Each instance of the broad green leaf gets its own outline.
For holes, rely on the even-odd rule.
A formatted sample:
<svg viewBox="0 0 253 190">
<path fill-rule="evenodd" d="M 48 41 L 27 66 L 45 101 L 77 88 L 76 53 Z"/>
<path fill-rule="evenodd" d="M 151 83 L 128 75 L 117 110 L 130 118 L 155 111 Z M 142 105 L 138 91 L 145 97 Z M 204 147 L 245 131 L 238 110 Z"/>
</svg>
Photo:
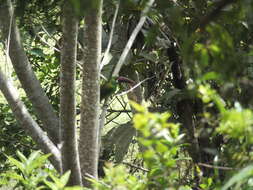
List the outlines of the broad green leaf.
<svg viewBox="0 0 253 190">
<path fill-rule="evenodd" d="M 72 171 L 67 171 L 66 173 L 61 176 L 60 180 L 62 185 L 65 186 L 66 186 L 67 183 L 69 179 L 71 172 Z"/>
<path fill-rule="evenodd" d="M 22 162 L 22 163 L 26 163 L 27 162 L 27 158 L 19 151 L 17 151 L 17 154 L 19 158 Z"/>
<path fill-rule="evenodd" d="M 28 166 L 30 164 L 35 160 L 37 159 L 35 158 L 38 158 L 40 154 L 40 151 L 34 151 L 36 152 L 32 152 L 30 156 L 28 157 L 27 162 Z"/>
<path fill-rule="evenodd" d="M 38 156 L 29 162 L 28 160 L 27 170 L 29 173 L 33 171 L 35 169 L 39 168 L 43 166 L 50 155 L 50 154 L 43 155 L 39 154 L 40 155 L 36 155 Z"/>
<path fill-rule="evenodd" d="M 228 181 L 222 188 L 221 190 L 226 190 L 230 188 L 237 183 L 238 183 L 244 180 L 253 175 L 253 165 L 250 165 L 246 167 L 241 170 L 231 178 Z"/>
<path fill-rule="evenodd" d="M 13 179 L 14 180 L 20 181 L 24 180 L 23 176 L 22 176 L 18 174 L 13 171 L 10 171 L 2 175 L 1 176 Z"/>
<path fill-rule="evenodd" d="M 44 180 L 44 182 L 47 186 L 51 188 L 51 190 L 58 190 L 58 187 L 55 183 L 47 181 L 48 180 Z"/>
<path fill-rule="evenodd" d="M 25 170 L 25 165 L 21 162 L 11 157 L 8 157 L 8 159 L 10 162 L 12 164 L 22 171 L 23 173 Z"/>
<path fill-rule="evenodd" d="M 51 174 L 49 174 L 50 177 L 53 181 L 57 187 L 61 187 L 62 186 L 61 183 L 60 179 Z"/>
</svg>

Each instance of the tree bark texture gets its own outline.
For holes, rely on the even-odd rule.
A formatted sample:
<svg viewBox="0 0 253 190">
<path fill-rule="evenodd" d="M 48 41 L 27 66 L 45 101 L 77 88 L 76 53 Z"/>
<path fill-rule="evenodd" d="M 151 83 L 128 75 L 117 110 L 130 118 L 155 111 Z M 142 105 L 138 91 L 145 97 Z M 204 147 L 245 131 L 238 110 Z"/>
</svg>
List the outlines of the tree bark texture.
<svg viewBox="0 0 253 190">
<path fill-rule="evenodd" d="M 76 122 L 76 112 L 75 105 L 76 107 L 75 92 L 76 64 L 76 54 L 78 26 L 78 21 L 76 16 L 75 16 L 73 8 L 68 0 L 65 0 L 63 7 L 63 42 L 61 52 L 61 66 L 60 89 L 60 127 L 61 143 L 62 163 L 62 167 L 63 173 L 69 170 L 71 171 L 71 177 L 70 175 L 69 185 L 82 185 L 79 157 L 78 149 L 77 145 Z"/>
<path fill-rule="evenodd" d="M 48 97 L 47 97 L 33 71 L 26 55 L 20 39 L 19 31 L 16 25 L 15 18 L 13 14 L 13 7 L 10 0 L 2 0 L 0 8 L 0 28 L 2 32 L 4 40 L 8 38 L 9 28 L 11 29 L 10 38 L 9 55 L 14 68 L 17 75 L 29 99 L 32 103 L 35 111 L 38 117 L 42 122 L 44 128 L 47 132 L 50 138 L 54 143 L 59 144 L 59 121 L 55 112 L 54 111 L 52 106 L 49 101 Z"/>
<path fill-rule="evenodd" d="M 100 0 L 96 9 L 90 11 L 85 17 L 86 30 L 85 35 L 84 43 L 86 48 L 85 51 L 83 67 L 82 95 L 81 110 L 80 137 L 79 147 L 81 168 L 83 177 L 92 176 L 97 179 L 98 155 L 99 148 L 98 145 L 99 121 L 99 88 L 100 86 L 99 81 L 100 73 L 99 69 L 101 58 L 101 29 L 102 17 L 101 19 L 102 11 L 102 0 Z M 90 186 L 90 182 L 88 180 L 84 180 L 84 186 Z"/>
<path fill-rule="evenodd" d="M 21 100 L 19 98 L 17 90 L 16 90 L 11 81 L 7 79 L 1 71 L 0 72 L 0 89 L 2 92 L 11 108 L 12 112 L 13 112 L 16 119 L 24 130 L 29 134 L 42 150 L 45 153 L 51 153 L 52 155 L 50 159 L 52 163 L 59 172 L 60 168 L 60 162 L 61 164 L 60 152 L 59 150 L 48 137 L 46 134 L 38 125 L 33 119 L 27 110 L 25 106 Z"/>
</svg>

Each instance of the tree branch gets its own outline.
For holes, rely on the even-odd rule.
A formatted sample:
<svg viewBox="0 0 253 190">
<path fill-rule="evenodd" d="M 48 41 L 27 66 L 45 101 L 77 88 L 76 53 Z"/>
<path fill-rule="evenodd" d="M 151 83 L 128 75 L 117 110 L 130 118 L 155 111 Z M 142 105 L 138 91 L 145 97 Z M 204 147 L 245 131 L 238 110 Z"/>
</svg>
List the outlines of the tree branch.
<svg viewBox="0 0 253 190">
<path fill-rule="evenodd" d="M 112 42 L 114 29 L 115 27 L 115 23 L 117 18 L 120 2 L 121 1 L 119 1 L 116 6 L 116 7 L 112 23 L 112 25 L 110 33 L 109 40 L 106 51 L 105 51 L 102 61 L 100 65 L 100 72 L 103 68 L 103 66 L 105 66 L 110 61 L 109 56 L 109 54 Z"/>
<path fill-rule="evenodd" d="M 122 53 L 118 62 L 117 63 L 112 75 L 113 76 L 118 76 L 120 70 L 123 65 L 128 54 L 132 46 L 134 41 L 142 27 L 146 20 L 147 14 L 148 13 L 150 8 L 154 2 L 154 0 L 149 0 L 146 5 L 146 6 L 143 11 L 140 19 L 137 25 L 133 31 Z"/>
<path fill-rule="evenodd" d="M 107 109 L 108 112 L 113 112 L 114 113 L 118 112 L 123 113 L 131 113 L 133 111 L 131 110 L 117 110 L 111 109 Z"/>
<path fill-rule="evenodd" d="M 0 6 L 0 27 L 2 31 L 4 38 L 8 38 L 9 28 L 11 29 L 9 50 L 10 55 L 9 55 L 16 73 L 29 99 L 32 103 L 35 111 L 39 118 L 42 122 L 44 127 L 52 141 L 57 144 L 59 143 L 59 131 L 58 133 L 59 125 L 57 116 L 54 111 L 52 106 L 49 101 L 48 97 L 47 97 L 33 71 L 26 55 L 20 39 L 20 34 L 15 22 L 14 15 L 13 17 L 13 21 L 10 27 L 10 21 L 12 17 L 13 13 L 13 8 L 10 0 L 4 0 L 3 4 L 7 6 Z"/>
<path fill-rule="evenodd" d="M 221 166 L 212 165 L 204 163 L 198 163 L 198 165 L 203 167 L 216 169 L 225 170 L 238 170 L 238 168 L 233 168 L 229 167 Z"/>
<path fill-rule="evenodd" d="M 38 125 L 33 119 L 27 110 L 27 109 L 23 103 L 19 98 L 17 90 L 16 90 L 11 81 L 6 78 L 2 72 L 1 70 L 0 72 L 0 89 L 2 92 L 7 101 L 10 106 L 13 113 L 16 119 L 28 134 L 29 134 L 42 150 L 45 153 L 51 153 L 52 155 L 51 160 L 53 165 L 59 170 L 61 161 L 60 155 L 60 151 L 58 149 L 48 137 L 46 134 Z"/>
</svg>

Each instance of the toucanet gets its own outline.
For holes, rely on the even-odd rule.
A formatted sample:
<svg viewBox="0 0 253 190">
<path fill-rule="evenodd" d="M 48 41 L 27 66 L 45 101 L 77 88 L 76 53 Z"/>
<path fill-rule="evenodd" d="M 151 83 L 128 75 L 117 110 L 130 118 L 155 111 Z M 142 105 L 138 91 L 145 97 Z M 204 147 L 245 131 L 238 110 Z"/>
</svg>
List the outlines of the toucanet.
<svg viewBox="0 0 253 190">
<path fill-rule="evenodd" d="M 127 83 L 131 85 L 134 85 L 135 83 L 134 81 L 125 77 L 119 76 L 121 77 L 112 77 L 110 80 L 103 83 L 100 88 L 100 101 L 109 97 L 116 92 L 117 88 L 120 83 Z"/>
</svg>

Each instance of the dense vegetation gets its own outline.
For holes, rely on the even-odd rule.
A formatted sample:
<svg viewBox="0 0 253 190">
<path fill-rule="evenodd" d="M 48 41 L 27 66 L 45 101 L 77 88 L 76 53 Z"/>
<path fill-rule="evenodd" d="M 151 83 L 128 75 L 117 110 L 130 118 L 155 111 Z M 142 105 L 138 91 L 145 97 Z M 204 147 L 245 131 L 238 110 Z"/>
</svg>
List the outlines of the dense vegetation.
<svg viewBox="0 0 253 190">
<path fill-rule="evenodd" d="M 82 182 L 78 181 L 78 170 L 82 169 L 81 178 L 86 189 L 178 189 L 182 190 L 199 189 L 229 189 L 248 190 L 253 189 L 253 149 L 253 89 L 253 2 L 249 0 L 155 0 L 116 0 L 112 1 L 88 0 L 83 1 L 65 0 L 17 0 L 12 2 L 8 0 L 1 0 L 0 5 L 0 89 L 3 93 L 0 99 L 0 183 L 4 187 L 26 189 L 81 189 Z M 11 104 L 4 87 L 6 79 L 11 80 L 17 89 L 21 99 L 36 124 L 46 132 L 45 136 L 49 139 L 52 150 L 35 138 L 15 112 L 19 107 Z M 25 56 L 34 72 L 56 117 L 48 120 L 39 112 L 46 105 L 36 104 L 32 94 L 25 89 L 31 88 L 23 80 L 22 76 L 29 76 L 29 72 L 21 72 L 22 58 Z M 9 24 L 15 21 L 21 37 L 22 48 L 17 48 L 12 40 L 15 30 Z M 83 133 L 93 134 L 91 128 L 83 128 L 90 125 L 94 125 L 98 140 L 88 142 Z M 79 158 L 75 151 L 75 137 L 72 133 L 77 135 L 81 164 L 78 166 Z M 6 16 L 6 11 L 11 2 L 16 16 Z M 61 138 L 65 140 L 61 152 L 60 165 L 57 155 Z M 54 118 L 60 125 L 61 133 L 52 127 Z M 96 27 L 102 25 L 102 38 L 100 42 Z M 100 64 L 96 77 L 93 66 L 97 60 Z M 26 55 L 19 57 L 17 52 L 23 48 Z M 103 2 L 103 14 L 99 17 L 99 6 Z M 95 56 L 100 54 L 101 45 L 102 60 Z M 98 110 L 99 115 L 93 115 L 93 110 Z M 87 152 L 90 146 L 92 150 L 91 155 Z M 95 81 L 93 86 L 89 81 Z M 100 85 L 100 91 L 96 85 Z"/>
</svg>

